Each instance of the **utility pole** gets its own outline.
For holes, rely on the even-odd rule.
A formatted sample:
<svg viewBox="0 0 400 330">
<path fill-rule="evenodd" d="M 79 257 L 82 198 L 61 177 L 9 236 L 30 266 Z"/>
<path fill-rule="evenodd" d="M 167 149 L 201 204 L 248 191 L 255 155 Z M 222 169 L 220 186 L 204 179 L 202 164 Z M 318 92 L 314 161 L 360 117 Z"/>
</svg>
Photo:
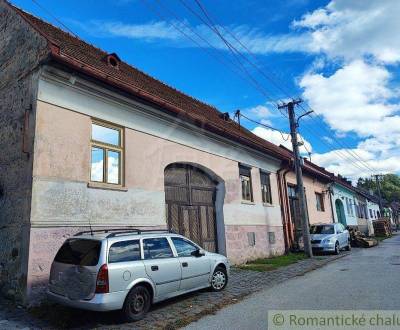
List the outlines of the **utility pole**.
<svg viewBox="0 0 400 330">
<path fill-rule="evenodd" d="M 301 100 L 293 100 L 289 102 L 278 106 L 278 109 L 287 108 L 289 117 L 290 125 L 290 130 L 294 159 L 295 171 L 296 175 L 297 187 L 296 191 L 300 206 L 300 214 L 302 226 L 302 230 L 304 247 L 305 254 L 309 257 L 313 257 L 312 248 L 310 239 L 309 224 L 307 208 L 304 189 L 302 171 L 302 161 L 299 150 L 299 145 L 297 133 L 297 129 L 299 125 L 298 122 L 300 118 L 312 112 L 312 111 L 306 113 L 296 119 L 296 116 L 294 106 L 302 102 Z"/>
<path fill-rule="evenodd" d="M 379 200 L 379 204 L 380 214 L 382 218 L 383 216 L 383 211 L 382 198 L 381 194 L 380 177 L 383 175 L 377 174 L 372 176 L 375 177 L 376 184 L 377 186 Z"/>
</svg>

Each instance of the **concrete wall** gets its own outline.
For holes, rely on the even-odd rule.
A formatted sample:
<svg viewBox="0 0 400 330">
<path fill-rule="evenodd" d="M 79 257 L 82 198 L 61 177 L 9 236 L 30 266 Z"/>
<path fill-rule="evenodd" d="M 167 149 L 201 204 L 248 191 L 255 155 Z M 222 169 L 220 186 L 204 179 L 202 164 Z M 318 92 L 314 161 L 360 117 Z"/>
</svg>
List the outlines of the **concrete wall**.
<svg viewBox="0 0 400 330">
<path fill-rule="evenodd" d="M 152 109 L 93 85 L 78 77 L 72 85 L 62 72 L 56 72 L 51 68 L 46 68 L 46 72 L 40 81 L 37 106 L 37 119 L 35 145 L 35 157 L 33 169 L 33 190 L 31 219 L 32 229 L 30 244 L 29 287 L 33 296 L 42 284 L 46 283 L 51 261 L 65 238 L 91 224 L 95 227 L 112 227 L 129 225 L 160 228 L 166 226 L 164 184 L 164 170 L 167 165 L 177 162 L 196 164 L 207 169 L 223 180 L 225 191 L 222 228 L 225 232 L 226 253 L 233 263 L 284 253 L 284 245 L 276 173 L 280 165 L 279 161 L 260 154 L 195 128 L 184 125 L 171 118 L 166 118 Z M 125 153 L 125 185 L 123 190 L 91 188 L 89 184 L 90 154 L 90 134 L 92 117 L 124 126 Z M 238 165 L 240 161 L 252 166 L 253 203 L 242 202 Z M 271 172 L 272 205 L 262 204 L 259 168 Z M 249 246 L 248 233 L 256 233 L 255 246 Z M 275 233 L 275 242 L 269 242 L 268 232 Z"/>
<path fill-rule="evenodd" d="M 321 223 L 329 223 L 333 222 L 333 218 L 331 205 L 329 195 L 326 191 L 328 190 L 328 184 L 321 181 L 314 177 L 312 177 L 303 174 L 303 182 L 306 194 L 307 203 L 309 219 L 310 224 Z M 324 211 L 318 211 L 316 205 L 316 198 L 315 193 L 319 193 L 323 194 L 324 202 Z M 288 182 L 286 183 L 294 185 L 296 184 L 296 178 L 294 172 L 289 172 L 286 177 Z"/>
<path fill-rule="evenodd" d="M 38 78 L 37 65 L 46 54 L 45 47 L 47 42 L 30 28 L 22 18 L 15 14 L 5 2 L 1 0 L 0 5 L 0 163 L 0 289 L 4 295 L 23 299 L 25 290 L 28 255 L 29 227 L 32 174 L 33 144 L 35 116 L 35 102 Z"/>
</svg>

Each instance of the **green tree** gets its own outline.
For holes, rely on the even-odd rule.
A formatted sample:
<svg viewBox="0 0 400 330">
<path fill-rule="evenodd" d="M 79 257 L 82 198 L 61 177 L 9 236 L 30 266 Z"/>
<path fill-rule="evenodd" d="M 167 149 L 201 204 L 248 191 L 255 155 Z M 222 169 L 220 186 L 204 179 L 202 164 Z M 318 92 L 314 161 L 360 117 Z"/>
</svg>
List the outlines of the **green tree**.
<svg viewBox="0 0 400 330">
<path fill-rule="evenodd" d="M 400 176 L 393 174 L 385 174 L 381 180 L 381 190 L 382 198 L 386 200 L 387 202 L 392 203 L 396 203 L 400 202 Z M 357 182 L 357 187 L 362 188 L 366 190 L 372 190 L 377 197 L 378 195 L 378 191 L 375 179 L 369 178 L 359 178 Z"/>
</svg>

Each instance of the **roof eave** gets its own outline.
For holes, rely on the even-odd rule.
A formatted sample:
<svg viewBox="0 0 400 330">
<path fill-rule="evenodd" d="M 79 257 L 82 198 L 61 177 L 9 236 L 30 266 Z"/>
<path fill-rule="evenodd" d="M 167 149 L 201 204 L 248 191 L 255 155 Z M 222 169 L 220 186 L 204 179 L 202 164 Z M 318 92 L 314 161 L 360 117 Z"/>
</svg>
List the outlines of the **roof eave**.
<svg viewBox="0 0 400 330">
<path fill-rule="evenodd" d="M 219 126 L 199 118 L 194 118 L 193 114 L 189 116 L 188 112 L 134 86 L 114 78 L 86 64 L 84 64 L 70 57 L 62 55 L 58 46 L 54 44 L 50 44 L 51 56 L 54 61 L 91 77 L 99 80 L 113 87 L 135 96 L 143 99 L 151 103 L 168 110 L 173 114 L 181 117 L 195 125 L 218 135 L 221 135 L 242 144 L 282 161 L 288 161 L 289 159 L 286 155 L 280 154 L 275 151 L 248 139 L 232 134 Z"/>
</svg>

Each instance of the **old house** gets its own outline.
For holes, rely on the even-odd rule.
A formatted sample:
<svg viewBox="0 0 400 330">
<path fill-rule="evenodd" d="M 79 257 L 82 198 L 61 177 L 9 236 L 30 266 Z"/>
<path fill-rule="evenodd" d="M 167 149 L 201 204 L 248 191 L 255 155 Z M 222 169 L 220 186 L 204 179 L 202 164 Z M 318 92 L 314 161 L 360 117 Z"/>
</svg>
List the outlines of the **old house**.
<svg viewBox="0 0 400 330">
<path fill-rule="evenodd" d="M 277 176 L 282 163 L 288 163 L 290 156 L 282 149 L 254 135 L 215 109 L 170 87 L 123 62 L 117 54 L 105 52 L 1 0 L 0 5 L 0 144 L 1 148 L 0 195 L 0 287 L 6 294 L 29 299 L 41 291 L 47 281 L 50 265 L 57 250 L 66 238 L 81 230 L 123 226 L 169 228 L 189 237 L 207 249 L 227 255 L 233 263 L 283 253 L 285 248 L 281 214 L 282 198 L 289 192 L 280 190 Z M 305 179 L 311 222 L 330 221 L 330 207 L 326 197 L 325 174 L 316 168 L 321 181 L 310 176 Z M 295 179 L 290 172 L 286 177 L 289 188 Z"/>
<path fill-rule="evenodd" d="M 353 186 L 352 186 L 351 182 L 340 176 L 334 176 L 334 182 L 332 186 L 332 203 L 334 210 L 335 222 L 342 223 L 345 227 L 349 226 L 355 228 L 358 226 L 357 214 L 356 210 L 357 202 L 357 193 Z"/>
<path fill-rule="evenodd" d="M 382 216 L 379 210 L 379 199 L 375 196 L 365 190 L 358 188 L 354 188 L 357 193 L 357 202 L 356 206 L 357 220 L 358 230 L 366 234 L 370 235 L 374 235 L 374 231 L 372 221 L 376 220 Z"/>
<path fill-rule="evenodd" d="M 309 223 L 310 225 L 320 223 L 332 223 L 334 218 L 333 216 L 330 195 L 330 185 L 332 181 L 332 173 L 331 173 L 307 160 L 304 160 L 303 173 L 303 179 Z M 286 248 L 289 249 L 298 247 L 298 243 L 299 239 L 302 235 L 299 200 L 296 191 L 296 177 L 294 172 L 292 166 L 283 167 L 279 173 L 281 192 L 285 196 L 282 208 Z M 292 153 L 285 148 L 281 147 L 291 155 Z"/>
</svg>

